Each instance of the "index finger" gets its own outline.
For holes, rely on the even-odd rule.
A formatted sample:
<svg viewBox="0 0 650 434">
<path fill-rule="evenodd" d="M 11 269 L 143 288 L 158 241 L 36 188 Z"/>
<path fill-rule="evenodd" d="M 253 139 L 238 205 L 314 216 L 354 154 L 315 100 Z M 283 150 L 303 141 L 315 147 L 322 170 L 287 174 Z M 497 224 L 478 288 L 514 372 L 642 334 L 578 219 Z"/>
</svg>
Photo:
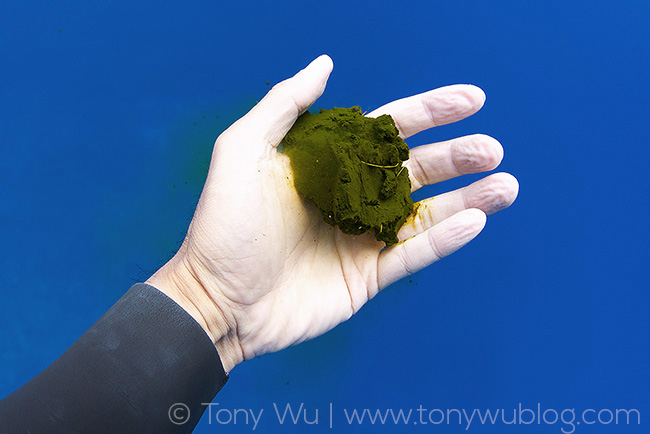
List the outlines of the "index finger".
<svg viewBox="0 0 650 434">
<path fill-rule="evenodd" d="M 380 107 L 365 116 L 374 118 L 387 113 L 392 116 L 403 140 L 404 139 L 429 128 L 454 122 L 461 120 L 477 112 L 483 105 L 486 99 L 485 94 L 479 87 L 472 85 L 453 85 L 443 87 L 409 97 L 397 100 Z"/>
</svg>

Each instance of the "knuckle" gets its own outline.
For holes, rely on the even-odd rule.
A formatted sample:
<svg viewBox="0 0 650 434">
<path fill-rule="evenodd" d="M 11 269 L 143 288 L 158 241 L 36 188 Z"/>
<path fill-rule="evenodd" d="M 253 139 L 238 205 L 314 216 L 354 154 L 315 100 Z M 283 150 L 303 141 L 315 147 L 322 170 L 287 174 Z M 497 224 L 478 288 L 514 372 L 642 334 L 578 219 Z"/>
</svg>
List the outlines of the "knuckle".
<svg viewBox="0 0 650 434">
<path fill-rule="evenodd" d="M 441 259 L 448 255 L 445 251 L 441 249 L 434 235 L 433 231 L 428 232 L 428 240 L 430 249 L 433 254 L 434 259 Z"/>
<path fill-rule="evenodd" d="M 407 249 L 404 244 L 398 247 L 397 253 L 397 257 L 400 263 L 403 267 L 407 275 L 413 274 L 415 271 L 410 257 Z"/>
</svg>

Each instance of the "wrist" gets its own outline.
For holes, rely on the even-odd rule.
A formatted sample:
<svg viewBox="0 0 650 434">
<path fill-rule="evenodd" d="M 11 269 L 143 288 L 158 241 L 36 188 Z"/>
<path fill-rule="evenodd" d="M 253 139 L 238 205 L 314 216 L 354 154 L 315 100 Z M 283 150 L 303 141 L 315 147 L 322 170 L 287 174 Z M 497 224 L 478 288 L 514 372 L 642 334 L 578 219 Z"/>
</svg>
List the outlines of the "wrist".
<svg viewBox="0 0 650 434">
<path fill-rule="evenodd" d="M 214 299 L 215 291 L 210 291 L 203 285 L 184 255 L 181 256 L 177 254 L 145 282 L 161 291 L 184 309 L 204 330 L 215 346 L 224 369 L 228 373 L 232 368 L 243 360 L 243 354 L 238 342 L 234 318 L 225 307 L 226 303 L 220 303 Z"/>
</svg>

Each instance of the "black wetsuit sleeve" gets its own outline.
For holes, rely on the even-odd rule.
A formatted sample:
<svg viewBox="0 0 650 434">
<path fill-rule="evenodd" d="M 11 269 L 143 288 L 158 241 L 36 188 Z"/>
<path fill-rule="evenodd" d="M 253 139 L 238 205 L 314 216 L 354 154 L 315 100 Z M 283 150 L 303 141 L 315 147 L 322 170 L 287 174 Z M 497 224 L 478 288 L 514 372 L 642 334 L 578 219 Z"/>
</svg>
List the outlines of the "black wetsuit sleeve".
<svg viewBox="0 0 650 434">
<path fill-rule="evenodd" d="M 77 433 L 144 433 L 169 434 L 191 433 L 207 406 L 228 379 L 213 344 L 205 332 L 185 310 L 157 289 L 147 284 L 137 283 L 58 359 L 33 379 L 0 402 L 0 432 L 7 434 L 20 433 L 40 434 Z"/>
</svg>

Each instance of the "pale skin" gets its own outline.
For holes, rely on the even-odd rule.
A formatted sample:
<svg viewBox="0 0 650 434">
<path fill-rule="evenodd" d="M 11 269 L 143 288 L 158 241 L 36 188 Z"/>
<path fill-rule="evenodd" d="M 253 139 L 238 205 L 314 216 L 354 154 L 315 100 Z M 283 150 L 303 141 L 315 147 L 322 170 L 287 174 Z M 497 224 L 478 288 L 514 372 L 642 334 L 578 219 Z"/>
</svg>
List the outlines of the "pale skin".
<svg viewBox="0 0 650 434">
<path fill-rule="evenodd" d="M 226 372 L 242 361 L 319 336 L 349 318 L 382 289 L 454 252 L 474 238 L 485 226 L 487 216 L 508 207 L 517 197 L 518 184 L 514 176 L 504 173 L 492 174 L 466 187 L 421 201 L 417 211 L 398 232 L 400 242 L 388 249 L 371 234 L 350 236 L 327 224 L 313 205 L 306 203 L 295 189 L 288 157 L 277 151 L 277 146 L 300 114 L 307 110 L 323 92 L 333 67 L 332 60 L 324 54 L 293 77 L 278 84 L 248 113 L 220 135 L 215 144 L 207 180 L 186 236 L 177 254 L 147 281 L 177 302 L 198 322 L 215 344 Z M 411 149 L 410 159 L 406 162 L 413 190 L 465 174 L 489 171 L 497 167 L 504 154 L 499 141 L 484 135 L 471 135 L 444 142 L 419 146 Z M 469 85 L 453 85 L 392 102 L 365 115 L 369 117 L 391 114 L 403 139 L 429 128 L 457 121 L 473 114 L 483 106 L 485 95 L 479 88 Z"/>
</svg>

